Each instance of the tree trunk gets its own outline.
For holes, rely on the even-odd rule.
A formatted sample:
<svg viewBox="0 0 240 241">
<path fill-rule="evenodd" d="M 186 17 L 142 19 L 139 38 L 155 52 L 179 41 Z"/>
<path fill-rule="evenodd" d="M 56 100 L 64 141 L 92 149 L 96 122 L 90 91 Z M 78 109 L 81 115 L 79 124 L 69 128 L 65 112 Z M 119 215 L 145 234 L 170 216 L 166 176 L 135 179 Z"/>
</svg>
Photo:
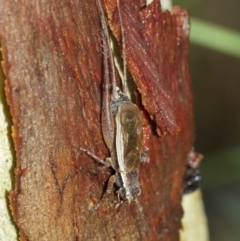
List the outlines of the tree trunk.
<svg viewBox="0 0 240 241">
<path fill-rule="evenodd" d="M 148 151 L 150 162 L 141 164 L 140 171 L 140 180 L 142 192 L 138 199 L 140 208 L 134 203 L 124 202 L 116 208 L 118 198 L 111 185 L 110 178 L 113 173 L 111 169 L 100 165 L 86 154 L 75 149 L 80 146 L 87 148 L 104 160 L 109 154 L 102 137 L 100 115 L 101 109 L 103 74 L 103 57 L 101 43 L 101 26 L 95 0 L 61 1 L 8 1 L 0 0 L 0 31 L 4 61 L 3 66 L 6 77 L 6 94 L 13 121 L 12 134 L 16 151 L 17 165 L 15 172 L 15 190 L 10 193 L 11 210 L 20 232 L 20 240 L 59 240 L 178 240 L 182 214 L 181 200 L 187 156 L 193 144 L 193 103 L 188 63 L 188 51 L 189 23 L 187 11 L 176 8 L 171 12 L 161 12 L 160 4 L 157 0 L 147 7 L 139 0 L 121 0 L 121 10 L 126 36 L 127 65 L 136 85 L 136 91 L 139 98 L 138 105 L 142 112 L 144 124 L 144 149 Z M 104 4 L 111 28 L 117 40 L 121 43 L 121 39 L 116 4 L 115 0 L 105 0 Z"/>
</svg>

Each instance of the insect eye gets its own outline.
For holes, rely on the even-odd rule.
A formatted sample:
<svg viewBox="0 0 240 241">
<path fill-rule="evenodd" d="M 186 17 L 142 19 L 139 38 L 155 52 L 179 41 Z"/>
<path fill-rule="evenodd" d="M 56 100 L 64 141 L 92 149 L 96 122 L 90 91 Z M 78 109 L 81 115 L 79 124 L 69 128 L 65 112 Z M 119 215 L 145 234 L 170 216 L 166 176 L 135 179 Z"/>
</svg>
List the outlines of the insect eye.
<svg viewBox="0 0 240 241">
<path fill-rule="evenodd" d="M 132 191 L 132 196 L 133 194 L 134 199 L 141 194 L 141 189 L 138 187 L 134 187 Z"/>
</svg>

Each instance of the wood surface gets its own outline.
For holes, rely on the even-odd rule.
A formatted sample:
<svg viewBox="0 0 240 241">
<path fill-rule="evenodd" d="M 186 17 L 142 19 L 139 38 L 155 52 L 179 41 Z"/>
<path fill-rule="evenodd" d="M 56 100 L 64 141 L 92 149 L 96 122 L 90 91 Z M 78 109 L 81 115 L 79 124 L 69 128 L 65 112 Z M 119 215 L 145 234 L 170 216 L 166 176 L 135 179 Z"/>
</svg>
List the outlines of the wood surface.
<svg viewBox="0 0 240 241">
<path fill-rule="evenodd" d="M 182 214 L 181 201 L 187 154 L 192 147 L 194 138 L 193 111 L 193 101 L 188 62 L 189 40 L 189 21 L 187 12 L 175 6 L 172 12 L 161 12 L 160 3 L 155 1 L 147 7 L 138 0 L 121 0 L 121 11 L 125 28 L 127 46 L 127 65 L 136 85 L 137 105 L 141 108 L 144 122 L 144 148 L 149 156 L 151 162 L 140 164 L 140 180 L 142 193 L 138 199 L 142 210 L 142 215 L 135 202 L 123 202 L 117 209 L 118 198 L 111 186 L 112 169 L 103 167 L 84 153 L 73 148 L 80 146 L 87 148 L 104 160 L 110 154 L 103 140 L 100 121 L 103 81 L 103 53 L 101 45 L 101 26 L 95 0 L 35 1 L 8 1 L 0 0 L 0 32 L 6 79 L 5 90 L 13 121 L 12 134 L 16 153 L 15 188 L 10 194 L 11 211 L 20 233 L 20 240 L 139 240 L 178 240 Z M 117 15 L 116 1 L 106 0 L 104 4 L 112 31 L 121 45 L 121 39 Z"/>
</svg>

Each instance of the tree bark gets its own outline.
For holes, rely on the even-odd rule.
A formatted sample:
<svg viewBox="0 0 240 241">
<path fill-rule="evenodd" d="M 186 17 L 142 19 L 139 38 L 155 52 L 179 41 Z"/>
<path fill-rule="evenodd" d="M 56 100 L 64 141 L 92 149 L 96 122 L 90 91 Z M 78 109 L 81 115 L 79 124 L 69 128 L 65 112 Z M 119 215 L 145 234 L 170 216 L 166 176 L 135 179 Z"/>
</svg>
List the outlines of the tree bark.
<svg viewBox="0 0 240 241">
<path fill-rule="evenodd" d="M 0 31 L 4 61 L 3 66 L 6 77 L 6 94 L 13 121 L 12 134 L 16 151 L 15 190 L 10 193 L 11 210 L 20 233 L 20 240 L 148 240 L 178 240 L 182 214 L 181 200 L 187 155 L 193 144 L 193 103 L 188 63 L 188 15 L 186 11 L 175 7 L 171 13 L 167 11 L 162 14 L 159 2 L 155 1 L 147 7 L 138 0 L 121 0 L 121 11 L 126 28 L 127 52 L 127 66 L 135 82 L 139 96 L 138 105 L 142 111 L 144 122 L 144 149 L 148 149 L 150 162 L 141 164 L 140 173 L 140 180 L 142 192 L 138 200 L 142 208 L 139 210 L 135 202 L 130 203 L 124 202 L 116 209 L 118 199 L 109 182 L 112 172 L 111 168 L 105 168 L 84 153 L 77 150 L 73 147 L 83 146 L 103 159 L 108 158 L 108 151 L 102 137 L 100 117 L 101 109 L 103 74 L 103 61 L 100 32 L 101 26 L 95 0 L 63 1 L 8 1 L 0 0 Z M 112 31 L 121 44 L 121 39 L 115 1 L 106 0 L 104 4 Z"/>
</svg>

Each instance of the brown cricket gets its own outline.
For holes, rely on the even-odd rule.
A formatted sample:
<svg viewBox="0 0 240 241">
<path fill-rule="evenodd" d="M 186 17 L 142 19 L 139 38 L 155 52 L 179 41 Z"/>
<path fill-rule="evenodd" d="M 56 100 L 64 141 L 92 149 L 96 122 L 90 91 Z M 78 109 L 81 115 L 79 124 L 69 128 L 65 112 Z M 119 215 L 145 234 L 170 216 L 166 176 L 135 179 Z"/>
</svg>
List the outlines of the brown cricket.
<svg viewBox="0 0 240 241">
<path fill-rule="evenodd" d="M 116 86 L 116 80 L 115 67 L 112 52 L 110 48 L 110 38 L 103 8 L 100 0 L 97 0 L 97 4 L 102 28 L 102 39 L 104 62 L 104 93 L 103 97 L 101 119 L 102 125 L 102 129 L 104 140 L 110 152 L 110 156 L 104 161 L 85 148 L 81 147 L 76 148 L 83 151 L 100 163 L 108 167 L 111 166 L 116 172 L 115 179 L 116 177 L 115 183 L 119 188 L 118 195 L 121 200 L 135 201 L 138 196 L 140 195 L 141 191 L 138 179 L 139 177 L 139 167 L 141 159 L 142 149 L 142 119 L 140 110 L 130 99 L 127 95 L 128 94 L 128 90 L 126 78 L 125 48 L 124 31 L 121 20 L 121 15 L 119 11 L 119 17 L 121 28 L 123 52 L 123 77 L 122 81 L 123 91 L 121 91 L 119 87 Z M 112 75 L 110 85 L 110 70 Z M 109 69 L 108 63 L 110 62 L 111 69 Z M 117 0 L 118 8 L 119 10 L 119 2 Z"/>
</svg>

